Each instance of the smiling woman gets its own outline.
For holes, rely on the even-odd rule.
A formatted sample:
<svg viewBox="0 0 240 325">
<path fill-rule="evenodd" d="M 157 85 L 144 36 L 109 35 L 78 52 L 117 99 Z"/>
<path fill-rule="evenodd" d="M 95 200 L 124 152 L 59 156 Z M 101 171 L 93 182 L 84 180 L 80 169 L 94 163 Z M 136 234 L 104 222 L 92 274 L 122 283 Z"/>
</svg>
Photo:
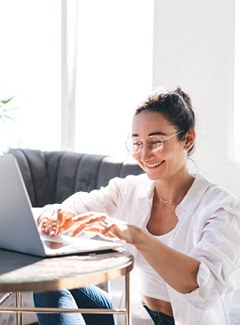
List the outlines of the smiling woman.
<svg viewBox="0 0 240 325">
<path fill-rule="evenodd" d="M 67 230 L 73 237 L 85 231 L 99 234 L 109 240 L 120 239 L 124 247 L 134 255 L 135 263 L 135 276 L 140 287 L 134 289 L 141 295 L 140 300 L 132 299 L 133 324 L 160 324 L 209 325 L 216 324 L 229 325 L 229 303 L 238 286 L 240 271 L 239 259 L 240 255 L 240 200 L 225 189 L 211 182 L 199 173 L 191 173 L 187 165 L 187 159 L 192 150 L 195 140 L 195 117 L 189 96 L 179 87 L 174 90 L 158 90 L 153 93 L 137 108 L 132 121 L 132 137 L 137 149 L 133 153 L 134 158 L 146 173 L 140 175 L 123 178 L 113 178 L 107 186 L 91 192 L 78 192 L 69 197 L 58 208 L 62 209 L 60 215 L 52 217 L 55 205 L 46 207 L 38 220 L 40 232 L 54 236 Z M 34 295 L 36 307 L 52 306 L 67 308 L 81 307 L 108 308 L 114 306 L 121 308 L 119 289 L 121 285 L 114 283 L 109 293 L 102 292 L 93 286 L 71 290 L 42 293 L 37 291 Z M 56 324 L 61 325 L 70 324 L 97 325 L 101 316 L 102 323 L 111 325 L 115 323 L 111 315 L 60 315 L 62 316 L 38 314 L 40 325 Z M 150 144 L 148 139 L 157 135 L 162 137 L 158 141 Z"/>
</svg>

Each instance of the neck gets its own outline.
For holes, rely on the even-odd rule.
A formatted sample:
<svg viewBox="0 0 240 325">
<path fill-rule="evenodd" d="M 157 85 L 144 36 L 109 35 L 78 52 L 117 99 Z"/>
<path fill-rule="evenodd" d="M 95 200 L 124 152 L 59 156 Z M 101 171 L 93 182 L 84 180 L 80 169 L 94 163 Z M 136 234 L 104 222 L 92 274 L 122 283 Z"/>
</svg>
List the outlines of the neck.
<svg viewBox="0 0 240 325">
<path fill-rule="evenodd" d="M 175 201 L 167 199 L 161 198 L 158 194 L 156 190 L 156 194 L 157 198 L 161 204 L 166 205 L 173 205 L 177 204 L 182 200 L 180 199 L 177 201 Z"/>
<path fill-rule="evenodd" d="M 166 205 L 176 205 L 180 203 L 180 202 L 184 197 L 188 191 L 192 184 L 194 179 L 193 176 L 188 173 L 183 177 L 173 180 L 165 182 L 161 180 L 156 181 L 155 186 L 155 193 L 156 197 L 161 204 Z"/>
</svg>

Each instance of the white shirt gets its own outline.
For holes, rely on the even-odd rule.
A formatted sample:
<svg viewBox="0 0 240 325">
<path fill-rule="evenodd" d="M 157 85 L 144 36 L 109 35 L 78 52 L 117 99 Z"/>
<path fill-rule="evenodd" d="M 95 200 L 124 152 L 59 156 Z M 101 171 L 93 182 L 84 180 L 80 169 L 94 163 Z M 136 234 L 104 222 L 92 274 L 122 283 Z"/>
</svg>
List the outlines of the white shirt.
<svg viewBox="0 0 240 325">
<path fill-rule="evenodd" d="M 175 229 L 170 245 L 181 252 L 197 259 L 200 263 L 197 279 L 199 288 L 188 294 L 181 294 L 168 285 L 167 287 L 176 325 L 230 325 L 229 310 L 233 293 L 240 284 L 240 202 L 236 197 L 220 187 L 211 183 L 201 175 L 197 175 L 188 193 L 176 209 L 176 214 L 179 221 Z M 152 205 L 154 183 L 144 174 L 137 176 L 128 176 L 124 179 L 114 178 L 107 187 L 87 193 L 80 192 L 73 195 L 63 202 L 64 206 L 79 213 L 86 211 L 97 211 L 106 213 L 111 216 L 143 228 L 149 217 Z M 153 324 L 149 316 L 141 304 L 134 300 L 132 304 L 133 314 L 133 324 L 140 325 Z M 114 306 L 119 308 L 124 299 L 119 299 L 125 286 L 119 279 L 111 282 L 111 290 Z M 126 249 L 136 256 L 136 250 L 134 246 L 126 244 Z M 133 296 L 136 290 L 132 290 Z"/>
<path fill-rule="evenodd" d="M 165 301 L 170 301 L 166 282 L 162 278 L 151 266 L 143 257 L 138 251 L 135 258 L 136 274 L 138 283 L 141 294 L 146 296 Z M 163 235 L 159 236 L 153 236 L 153 237 L 167 245 L 169 245 L 171 238 L 174 234 L 175 228 L 169 232 Z M 148 232 L 145 226 L 145 231 Z"/>
</svg>

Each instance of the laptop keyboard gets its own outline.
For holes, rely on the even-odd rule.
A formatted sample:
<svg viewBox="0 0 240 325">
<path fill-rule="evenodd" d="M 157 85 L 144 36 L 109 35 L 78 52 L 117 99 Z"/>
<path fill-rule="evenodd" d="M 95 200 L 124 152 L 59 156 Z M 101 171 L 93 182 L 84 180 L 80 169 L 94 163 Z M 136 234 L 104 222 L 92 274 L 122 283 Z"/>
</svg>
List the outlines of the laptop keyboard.
<svg viewBox="0 0 240 325">
<path fill-rule="evenodd" d="M 47 240 L 44 240 L 43 243 L 46 247 L 53 249 L 58 249 L 64 247 L 62 246 L 67 246 L 63 244 L 64 243 Z"/>
</svg>

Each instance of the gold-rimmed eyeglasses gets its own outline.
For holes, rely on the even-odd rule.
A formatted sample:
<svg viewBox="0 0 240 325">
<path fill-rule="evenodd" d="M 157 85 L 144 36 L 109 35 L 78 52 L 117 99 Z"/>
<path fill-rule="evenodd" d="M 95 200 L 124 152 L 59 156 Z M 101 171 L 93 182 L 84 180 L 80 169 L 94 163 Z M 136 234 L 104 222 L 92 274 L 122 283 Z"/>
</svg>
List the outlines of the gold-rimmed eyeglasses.
<svg viewBox="0 0 240 325">
<path fill-rule="evenodd" d="M 163 140 L 163 136 L 155 135 L 150 136 L 145 140 L 135 137 L 129 137 L 125 143 L 127 149 L 129 153 L 133 154 L 131 155 L 136 155 L 140 153 L 143 148 L 145 142 L 148 148 L 148 149 L 155 153 L 162 151 L 164 146 L 164 143 L 172 138 L 177 135 L 183 132 L 183 130 L 182 130 L 166 137 L 164 135 L 164 139 Z"/>
</svg>

